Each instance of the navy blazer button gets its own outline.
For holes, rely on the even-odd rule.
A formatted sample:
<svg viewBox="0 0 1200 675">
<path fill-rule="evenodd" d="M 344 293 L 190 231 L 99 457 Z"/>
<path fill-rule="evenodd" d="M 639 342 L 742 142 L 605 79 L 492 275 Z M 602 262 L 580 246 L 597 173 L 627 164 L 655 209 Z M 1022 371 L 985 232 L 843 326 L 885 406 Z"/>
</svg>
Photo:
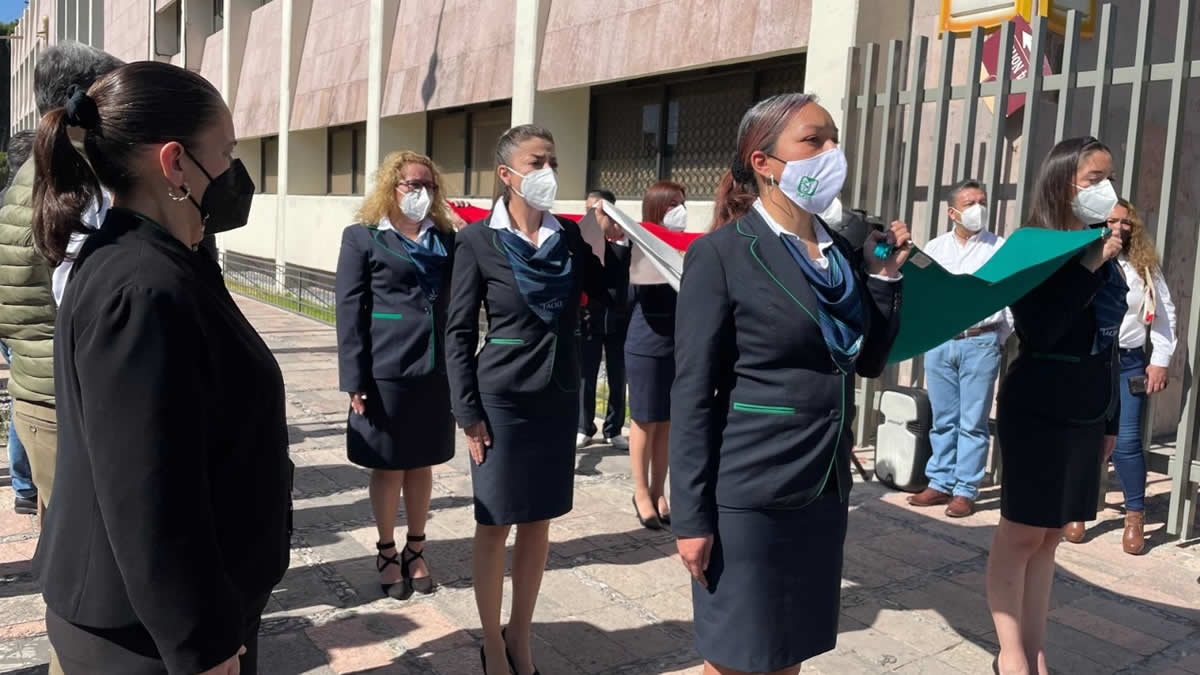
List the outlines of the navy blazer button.
<svg viewBox="0 0 1200 675">
<path fill-rule="evenodd" d="M 836 419 L 841 416 L 841 411 L 838 409 L 832 409 L 829 415 L 831 419 Z"/>
</svg>

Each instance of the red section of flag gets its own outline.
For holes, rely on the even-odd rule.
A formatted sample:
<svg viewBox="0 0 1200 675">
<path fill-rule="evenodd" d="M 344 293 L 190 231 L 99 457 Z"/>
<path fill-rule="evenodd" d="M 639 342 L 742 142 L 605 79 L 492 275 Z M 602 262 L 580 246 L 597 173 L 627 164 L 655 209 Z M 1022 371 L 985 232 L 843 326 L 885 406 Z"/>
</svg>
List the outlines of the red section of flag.
<svg viewBox="0 0 1200 675">
<path fill-rule="evenodd" d="M 673 248 L 681 252 L 686 250 L 690 244 L 702 235 L 701 233 L 676 232 L 659 225 L 644 222 L 640 224 L 649 232 Z M 455 206 L 450 206 L 466 223 L 473 223 L 486 217 L 491 211 L 473 206 Z M 583 218 L 583 214 L 555 214 L 578 223 Z"/>
</svg>

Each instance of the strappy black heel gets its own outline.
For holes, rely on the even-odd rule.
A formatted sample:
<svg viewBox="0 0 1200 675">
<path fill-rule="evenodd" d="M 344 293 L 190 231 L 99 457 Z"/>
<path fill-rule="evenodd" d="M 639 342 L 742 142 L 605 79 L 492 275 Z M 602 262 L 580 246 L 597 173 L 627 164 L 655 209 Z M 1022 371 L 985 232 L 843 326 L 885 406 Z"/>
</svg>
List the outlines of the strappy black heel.
<svg viewBox="0 0 1200 675">
<path fill-rule="evenodd" d="M 403 578 L 401 582 L 393 583 L 381 583 L 381 591 L 387 596 L 399 600 L 405 600 L 412 596 L 413 587 L 405 572 L 406 566 L 402 564 L 400 555 L 384 556 L 383 551 L 396 548 L 393 540 L 392 542 L 377 542 L 377 558 L 376 563 L 377 571 L 381 573 L 390 565 L 398 565 L 401 569 Z"/>
<path fill-rule="evenodd" d="M 423 550 L 419 552 L 414 550 L 407 544 L 401 554 L 401 573 L 408 583 L 411 589 L 424 595 L 430 594 L 436 589 L 431 575 L 421 578 L 413 578 L 411 572 L 411 565 L 418 559 L 423 560 Z M 421 543 L 426 540 L 426 535 L 407 535 L 407 543 Z"/>
</svg>

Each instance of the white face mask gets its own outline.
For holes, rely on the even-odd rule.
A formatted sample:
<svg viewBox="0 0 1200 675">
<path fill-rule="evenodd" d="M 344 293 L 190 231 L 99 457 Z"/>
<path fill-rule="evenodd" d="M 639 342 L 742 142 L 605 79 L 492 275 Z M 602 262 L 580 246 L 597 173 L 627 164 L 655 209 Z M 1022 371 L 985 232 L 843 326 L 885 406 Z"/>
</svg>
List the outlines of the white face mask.
<svg viewBox="0 0 1200 675">
<path fill-rule="evenodd" d="M 813 214 L 819 214 L 828 209 L 843 187 L 847 171 L 847 164 L 843 151 L 839 148 L 835 148 L 807 159 L 788 161 L 779 181 L 779 186 L 784 192 L 786 196 L 802 209 Z"/>
<path fill-rule="evenodd" d="M 833 201 L 827 209 L 818 215 L 822 221 L 829 226 L 835 228 L 840 225 L 844 217 L 842 204 L 839 199 L 835 197 Z"/>
<path fill-rule="evenodd" d="M 975 204 L 963 210 L 954 209 L 959 213 L 961 226 L 968 231 L 976 234 L 985 228 L 987 221 L 987 207 L 981 204 Z"/>
<path fill-rule="evenodd" d="M 549 211 L 554 205 L 558 186 L 555 171 L 550 167 L 544 167 L 523 175 L 506 166 L 512 173 L 523 178 L 520 191 L 513 185 L 512 190 L 524 199 L 530 206 L 540 211 Z"/>
<path fill-rule="evenodd" d="M 681 204 L 670 209 L 663 217 L 662 225 L 670 230 L 682 232 L 686 229 L 688 218 L 686 208 Z"/>
<path fill-rule="evenodd" d="M 1075 216 L 1085 225 L 1092 225 L 1100 223 L 1106 223 L 1109 215 L 1118 203 L 1118 197 L 1112 184 L 1111 180 L 1104 180 L 1088 187 L 1076 186 L 1078 190 L 1072 202 L 1072 210 Z"/>
<path fill-rule="evenodd" d="M 426 189 L 422 187 L 419 190 L 407 192 L 401 199 L 400 208 L 403 214 L 412 221 L 419 223 L 423 221 L 428 214 L 431 206 L 431 199 Z"/>
</svg>

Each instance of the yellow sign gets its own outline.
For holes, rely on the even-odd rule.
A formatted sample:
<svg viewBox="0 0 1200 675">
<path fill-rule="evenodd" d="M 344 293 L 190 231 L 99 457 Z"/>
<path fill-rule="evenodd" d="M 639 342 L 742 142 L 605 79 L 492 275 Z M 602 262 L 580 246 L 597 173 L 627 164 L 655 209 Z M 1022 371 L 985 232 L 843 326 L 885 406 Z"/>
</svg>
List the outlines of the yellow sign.
<svg viewBox="0 0 1200 675">
<path fill-rule="evenodd" d="M 1096 0 L 942 0 L 939 16 L 939 32 L 967 33 L 977 26 L 987 30 L 994 29 L 1019 15 L 1031 23 L 1035 12 L 1047 19 L 1048 30 L 1061 34 L 1065 33 L 1067 14 L 1072 8 L 1080 12 L 1080 34 L 1084 39 L 1093 37 L 1097 13 Z"/>
</svg>

